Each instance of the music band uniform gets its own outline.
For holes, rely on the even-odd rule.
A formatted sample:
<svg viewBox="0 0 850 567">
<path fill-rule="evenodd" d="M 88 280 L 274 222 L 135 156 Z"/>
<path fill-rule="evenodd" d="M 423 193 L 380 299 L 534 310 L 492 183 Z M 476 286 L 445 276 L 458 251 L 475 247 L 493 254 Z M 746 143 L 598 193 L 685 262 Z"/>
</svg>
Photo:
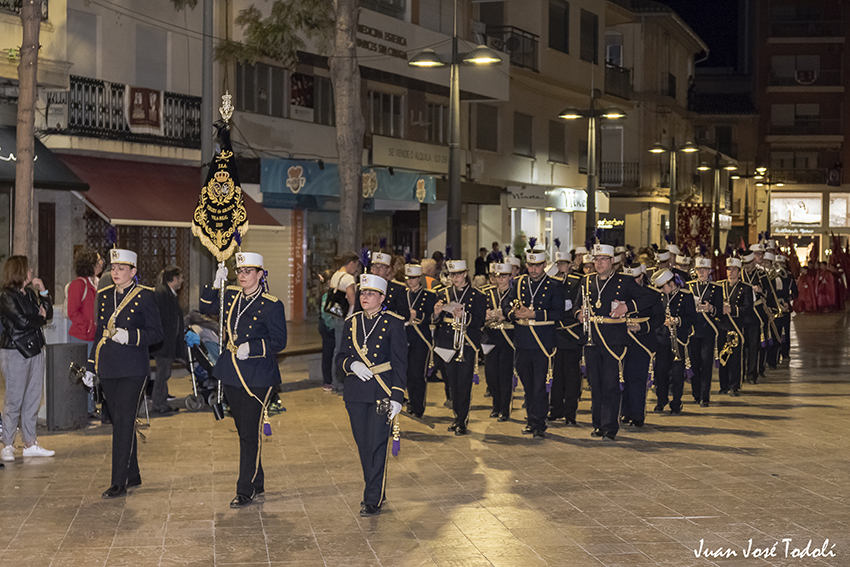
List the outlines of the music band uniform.
<svg viewBox="0 0 850 567">
<path fill-rule="evenodd" d="M 272 394 L 282 381 L 276 355 L 285 348 L 287 343 L 287 330 L 284 304 L 277 298 L 266 292 L 262 282 L 256 291 L 247 296 L 241 286 L 227 286 L 225 290 L 224 310 L 226 338 L 225 346 L 213 369 L 213 377 L 220 381 L 238 432 L 240 450 L 238 479 L 236 485 L 237 498 L 230 504 L 234 506 L 248 504 L 255 496 L 264 493 L 264 473 L 261 460 L 262 444 L 261 434 Z M 206 314 L 217 314 L 219 309 L 218 289 L 207 287 L 201 293 L 200 312 Z M 262 255 L 241 252 L 236 254 L 237 268 L 256 268 L 263 272 Z M 237 349 L 247 343 L 249 350 L 245 360 L 237 359 Z"/>
<path fill-rule="evenodd" d="M 581 369 L 581 355 L 584 338 L 581 325 L 575 317 L 572 308 L 578 301 L 581 276 L 572 272 L 567 274 L 560 274 L 552 277 L 562 286 L 562 294 L 564 298 L 564 309 L 562 317 L 556 324 L 555 339 L 556 350 L 554 358 L 553 377 L 550 395 L 549 412 L 548 420 L 564 419 L 567 424 L 576 424 L 576 414 L 581 393 L 582 374 Z"/>
<path fill-rule="evenodd" d="M 720 338 L 717 345 L 723 344 L 720 353 L 721 366 L 719 373 L 720 392 L 737 395 L 742 383 L 745 370 L 743 357 L 745 342 L 745 333 L 749 332 L 754 336 L 758 331 L 758 321 L 753 313 L 754 293 L 752 287 L 739 279 L 733 284 L 727 279 L 716 283 L 722 289 L 723 304 L 730 307 L 731 313 L 727 315 L 722 312 L 719 321 Z M 729 258 L 726 266 L 740 266 L 740 260 Z"/>
<path fill-rule="evenodd" d="M 86 369 L 98 376 L 100 385 L 109 406 L 113 429 L 111 487 L 103 496 L 107 498 L 126 494 L 126 488 L 142 484 L 137 456 L 136 417 L 142 398 L 146 381 L 150 373 L 149 346 L 160 342 L 162 338 L 161 322 L 153 289 L 132 282 L 123 290 L 118 290 L 114 283 L 98 291 L 96 302 L 98 312 L 97 327 Z M 125 264 L 135 268 L 136 254 L 128 250 L 112 249 L 109 254 L 112 265 Z M 115 339 L 115 330 L 127 329 L 126 344 L 120 344 Z"/>
<path fill-rule="evenodd" d="M 429 360 L 432 354 L 432 344 L 433 338 L 430 324 L 437 297 L 433 291 L 427 289 L 421 284 L 415 292 L 407 288 L 405 294 L 409 313 L 412 309 L 416 314 L 415 321 L 405 320 L 405 325 L 408 347 L 407 379 L 408 403 L 408 412 L 420 418 L 424 413 L 426 405 L 427 381 L 426 375 L 428 370 Z M 405 265 L 406 276 L 415 277 L 421 276 L 421 267 L 417 265 Z"/>
<path fill-rule="evenodd" d="M 656 332 L 658 340 L 658 347 L 655 358 L 656 362 L 655 378 L 657 402 L 654 411 L 662 412 L 668 403 L 673 414 L 681 413 L 682 406 L 682 397 L 686 375 L 686 370 L 690 367 L 688 351 L 688 345 L 693 329 L 693 322 L 697 315 L 692 295 L 686 288 L 676 287 L 669 293 L 661 293 L 661 300 L 665 310 L 665 324 L 668 317 L 676 320 L 677 324 L 675 337 L 671 327 L 666 324 L 661 326 Z M 652 281 L 653 285 L 660 288 L 664 283 L 665 273 L 671 278 L 679 276 L 664 270 L 655 272 Z"/>
<path fill-rule="evenodd" d="M 691 381 L 692 396 L 696 402 L 706 406 L 710 403 L 710 397 L 712 374 L 716 359 L 718 355 L 718 336 L 717 317 L 722 315 L 723 297 L 721 288 L 712 281 L 701 282 L 697 280 L 693 280 L 687 283 L 696 304 L 707 303 L 714 311 L 698 312 L 694 324 L 694 333 L 690 340 L 689 347 L 690 362 L 693 373 Z"/>
<path fill-rule="evenodd" d="M 513 392 L 514 359 L 515 355 L 514 342 L 514 325 L 508 321 L 501 321 L 497 323 L 488 321 L 482 339 L 482 349 L 492 344 L 492 348 L 485 356 L 485 374 L 487 385 L 491 394 L 492 408 L 492 413 L 496 413 L 501 421 L 505 421 L 510 417 Z M 510 286 L 504 292 L 500 292 L 497 285 L 487 286 L 485 292 L 487 310 L 497 310 L 501 312 L 510 307 L 509 298 Z M 490 270 L 501 270 L 493 273 L 510 273 L 510 265 L 502 263 L 493 263 Z"/>
</svg>

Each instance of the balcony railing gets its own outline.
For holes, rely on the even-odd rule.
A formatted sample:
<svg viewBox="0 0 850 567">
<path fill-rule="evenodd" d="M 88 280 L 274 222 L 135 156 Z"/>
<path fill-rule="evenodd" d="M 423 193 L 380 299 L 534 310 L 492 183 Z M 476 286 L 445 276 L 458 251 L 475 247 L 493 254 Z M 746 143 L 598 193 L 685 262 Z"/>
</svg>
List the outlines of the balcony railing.
<svg viewBox="0 0 850 567">
<path fill-rule="evenodd" d="M 773 135 L 838 135 L 842 134 L 842 121 L 839 119 L 821 119 L 817 118 L 805 119 L 797 118 L 793 124 L 776 124 L 771 121 L 768 125 L 768 134 Z"/>
<path fill-rule="evenodd" d="M 486 32 L 489 47 L 508 53 L 511 64 L 534 71 L 538 71 L 538 52 L 539 36 L 513 26 L 502 26 L 494 27 L 488 26 Z"/>
<path fill-rule="evenodd" d="M 144 143 L 192 148 L 200 148 L 200 124 L 201 98 L 177 93 L 162 92 L 162 135 L 132 132 L 127 119 L 125 97 L 126 85 L 71 75 L 71 88 L 68 92 L 49 93 L 49 104 L 67 104 L 67 126 L 61 133 Z"/>
<path fill-rule="evenodd" d="M 640 177 L 639 162 L 606 162 L 601 162 L 600 181 L 600 185 L 608 187 L 635 187 L 639 186 Z"/>
<path fill-rule="evenodd" d="M 0 0 L 0 12 L 7 12 L 19 15 L 21 14 L 23 0 Z M 47 22 L 48 16 L 48 0 L 42 0 L 42 20 Z"/>
<path fill-rule="evenodd" d="M 844 35 L 841 19 L 832 20 L 806 21 L 774 21 L 770 23 L 770 31 L 771 37 L 838 37 Z"/>
<path fill-rule="evenodd" d="M 605 91 L 609 94 L 625 99 L 630 99 L 632 93 L 631 70 L 606 62 L 605 73 Z"/>
<path fill-rule="evenodd" d="M 829 170 L 826 168 L 784 168 L 780 169 L 770 168 L 770 180 L 774 183 L 780 182 L 785 183 L 808 184 L 826 184 L 828 179 Z"/>
<path fill-rule="evenodd" d="M 797 70 L 793 76 L 782 75 L 778 75 L 771 71 L 768 78 L 768 86 L 812 86 L 816 87 L 821 86 L 842 86 L 842 72 L 836 69 L 820 70 Z"/>
</svg>

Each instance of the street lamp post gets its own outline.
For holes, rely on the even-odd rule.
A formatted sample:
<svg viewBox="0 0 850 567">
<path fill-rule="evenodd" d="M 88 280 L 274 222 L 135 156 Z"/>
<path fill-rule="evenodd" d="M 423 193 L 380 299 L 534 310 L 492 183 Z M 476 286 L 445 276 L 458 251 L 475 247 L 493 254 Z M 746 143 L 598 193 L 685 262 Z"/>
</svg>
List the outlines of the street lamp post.
<svg viewBox="0 0 850 567">
<path fill-rule="evenodd" d="M 713 246 L 714 254 L 717 255 L 720 251 L 720 228 L 719 223 L 721 186 L 720 179 L 720 173 L 722 169 L 729 171 L 733 171 L 738 168 L 734 163 L 730 162 L 723 164 L 721 162 L 721 156 L 720 152 L 715 151 L 714 156 L 714 166 L 704 161 L 696 168 L 702 172 L 714 169 L 714 175 L 713 198 L 714 202 L 713 209 Z"/>
<path fill-rule="evenodd" d="M 669 212 L 668 216 L 671 229 L 672 243 L 677 243 L 677 200 L 678 196 L 677 185 L 677 152 L 690 153 L 698 152 L 698 146 L 692 142 L 688 142 L 680 147 L 676 146 L 675 138 L 674 138 L 669 149 L 659 142 L 655 144 L 649 149 L 650 153 L 661 154 L 669 151 L 670 156 L 670 181 Z"/>
<path fill-rule="evenodd" d="M 624 118 L 627 114 L 618 110 L 605 110 L 596 108 L 596 99 L 601 98 L 601 92 L 597 89 L 593 89 L 591 93 L 589 110 L 583 111 L 570 107 L 559 113 L 559 117 L 566 120 L 573 120 L 581 118 L 588 118 L 588 126 L 587 169 L 586 224 L 586 234 L 588 240 L 593 240 L 597 223 L 596 218 L 596 201 L 595 197 L 597 186 L 597 161 L 596 146 L 598 122 L 597 118 L 617 119 Z"/>
<path fill-rule="evenodd" d="M 449 161 L 448 165 L 449 187 L 447 202 L 446 237 L 446 246 L 451 248 L 453 256 L 457 259 L 462 258 L 462 240 L 461 167 L 460 144 L 460 101 L 459 70 L 461 64 L 487 65 L 498 63 L 502 60 L 497 52 L 485 46 L 480 46 L 467 53 L 459 53 L 457 0 L 453 2 L 453 30 L 450 62 L 449 127 Z M 410 59 L 408 65 L 427 68 L 443 67 L 448 64 L 431 49 L 426 49 Z"/>
</svg>

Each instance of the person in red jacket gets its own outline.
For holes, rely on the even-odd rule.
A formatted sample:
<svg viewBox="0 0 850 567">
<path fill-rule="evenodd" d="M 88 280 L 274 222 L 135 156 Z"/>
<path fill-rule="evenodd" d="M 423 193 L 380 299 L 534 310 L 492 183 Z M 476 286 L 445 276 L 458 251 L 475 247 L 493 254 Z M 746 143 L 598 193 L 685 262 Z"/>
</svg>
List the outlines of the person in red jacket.
<svg viewBox="0 0 850 567">
<path fill-rule="evenodd" d="M 90 349 L 96 333 L 95 308 L 98 280 L 103 270 L 104 262 L 100 255 L 94 250 L 86 248 L 80 251 L 75 256 L 75 272 L 77 277 L 69 283 L 66 289 L 66 296 L 67 314 L 71 323 L 68 333 L 68 342 L 87 344 L 86 355 Z M 96 410 L 95 391 L 89 391 L 88 411 L 91 416 Z M 85 358 L 77 363 L 84 364 Z"/>
</svg>

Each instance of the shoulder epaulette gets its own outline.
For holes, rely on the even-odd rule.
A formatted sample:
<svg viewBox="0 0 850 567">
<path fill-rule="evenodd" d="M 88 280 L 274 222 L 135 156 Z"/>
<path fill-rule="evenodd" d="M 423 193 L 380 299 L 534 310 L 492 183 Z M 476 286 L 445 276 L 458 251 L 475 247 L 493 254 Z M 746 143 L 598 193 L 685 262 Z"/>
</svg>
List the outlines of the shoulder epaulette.
<svg viewBox="0 0 850 567">
<path fill-rule="evenodd" d="M 387 315 L 389 315 L 403 321 L 406 319 L 393 311 L 388 310 L 384 312 Z"/>
<path fill-rule="evenodd" d="M 345 318 L 345 322 L 349 320 L 358 314 L 362 312 L 363 311 L 357 311 L 349 315 Z"/>
<path fill-rule="evenodd" d="M 102 293 L 115 287 L 115 285 L 114 284 L 110 284 L 99 290 L 98 290 L 97 294 Z"/>
<path fill-rule="evenodd" d="M 145 290 L 152 291 L 152 292 L 155 291 L 155 288 L 149 286 L 139 285 L 138 287 Z"/>
<path fill-rule="evenodd" d="M 393 283 L 402 286 L 403 286 L 407 285 L 393 278 L 391 281 Z"/>
<path fill-rule="evenodd" d="M 554 280 L 560 282 L 564 282 L 565 279 L 563 275 L 559 274 L 555 274 L 557 275 L 549 276 Z"/>
<path fill-rule="evenodd" d="M 280 300 L 276 297 L 270 294 L 270 293 L 265 292 L 261 295 L 265 298 L 270 300 L 271 301 L 276 302 Z"/>
<path fill-rule="evenodd" d="M 423 288 L 426 293 L 431 293 L 436 295 L 437 292 L 436 291 L 431 289 Z"/>
<path fill-rule="evenodd" d="M 224 289 L 228 290 L 237 291 L 242 291 L 242 289 L 240 286 L 236 285 L 229 285 Z"/>
</svg>

